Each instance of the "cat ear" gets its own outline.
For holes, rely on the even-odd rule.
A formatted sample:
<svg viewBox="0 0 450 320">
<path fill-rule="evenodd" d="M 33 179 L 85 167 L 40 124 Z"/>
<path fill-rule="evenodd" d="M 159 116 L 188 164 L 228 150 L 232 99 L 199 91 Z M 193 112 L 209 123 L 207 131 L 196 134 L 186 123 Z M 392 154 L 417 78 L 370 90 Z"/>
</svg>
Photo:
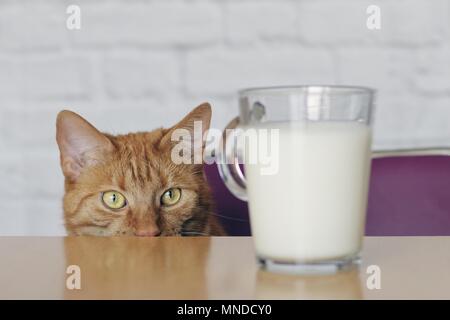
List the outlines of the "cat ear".
<svg viewBox="0 0 450 320">
<path fill-rule="evenodd" d="M 169 129 L 162 139 L 160 144 L 166 144 L 172 142 L 180 141 L 180 136 L 183 141 L 186 135 L 191 139 L 183 142 L 189 142 L 189 146 L 193 146 L 194 158 L 202 152 L 205 145 L 205 140 L 203 139 L 210 126 L 211 116 L 211 107 L 209 103 L 203 103 L 194 109 L 179 122 L 176 125 Z M 194 159 L 194 162 L 200 161 Z"/>
<path fill-rule="evenodd" d="M 101 160 L 104 156 L 106 152 L 111 152 L 114 148 L 112 142 L 103 134 L 83 118 L 75 113 L 70 111 L 64 110 L 59 113 L 57 117 L 56 131 L 56 139 L 59 147 L 62 171 L 67 178 L 73 181 L 78 177 L 84 167 L 94 164 Z"/>
</svg>

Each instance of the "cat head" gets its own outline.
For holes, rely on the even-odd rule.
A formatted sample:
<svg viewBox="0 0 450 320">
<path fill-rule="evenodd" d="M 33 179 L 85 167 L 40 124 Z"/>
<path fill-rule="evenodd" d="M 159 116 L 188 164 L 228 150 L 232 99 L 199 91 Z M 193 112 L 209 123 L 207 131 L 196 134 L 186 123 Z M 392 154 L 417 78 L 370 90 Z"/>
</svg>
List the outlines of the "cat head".
<svg viewBox="0 0 450 320">
<path fill-rule="evenodd" d="M 197 107 L 177 124 L 169 129 L 160 128 L 149 132 L 133 133 L 115 136 L 102 133 L 80 116 L 70 111 L 63 111 L 58 114 L 56 137 L 60 152 L 61 167 L 65 178 L 64 210 L 66 227 L 69 234 L 108 235 L 131 235 L 146 236 L 194 234 L 207 233 L 211 203 L 209 191 L 201 164 L 176 164 L 172 158 L 172 150 L 176 142 L 172 141 L 172 135 L 178 128 L 191 133 L 194 140 L 194 122 L 201 121 L 203 133 L 210 127 L 211 107 L 206 103 Z M 192 140 L 192 145 L 204 148 L 203 138 L 201 144 Z"/>
</svg>

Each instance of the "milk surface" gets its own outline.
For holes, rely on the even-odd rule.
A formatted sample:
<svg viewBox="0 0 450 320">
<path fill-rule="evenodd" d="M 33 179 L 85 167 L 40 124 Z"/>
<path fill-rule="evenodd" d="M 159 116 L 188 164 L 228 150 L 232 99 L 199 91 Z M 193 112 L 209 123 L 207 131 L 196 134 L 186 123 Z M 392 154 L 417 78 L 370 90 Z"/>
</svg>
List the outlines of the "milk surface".
<svg viewBox="0 0 450 320">
<path fill-rule="evenodd" d="M 339 259 L 357 254 L 361 248 L 365 222 L 370 164 L 370 149 L 371 135 L 370 128 L 365 124 L 353 122 L 313 122 L 305 123 L 287 122 L 264 125 L 257 128 L 279 129 L 278 172 L 272 175 L 261 175 L 261 170 L 264 165 L 260 163 L 245 163 L 245 173 L 247 181 L 251 226 L 258 257 L 290 262 L 312 262 L 325 259 Z"/>
</svg>

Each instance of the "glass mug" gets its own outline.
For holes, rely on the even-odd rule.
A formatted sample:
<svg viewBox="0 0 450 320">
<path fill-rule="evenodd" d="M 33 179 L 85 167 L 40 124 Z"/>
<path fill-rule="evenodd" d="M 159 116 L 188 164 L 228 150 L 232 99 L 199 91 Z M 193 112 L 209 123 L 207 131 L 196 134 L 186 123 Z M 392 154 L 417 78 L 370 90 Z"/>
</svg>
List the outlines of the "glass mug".
<svg viewBox="0 0 450 320">
<path fill-rule="evenodd" d="M 224 132 L 222 143 L 224 147 L 218 157 L 220 175 L 228 189 L 239 199 L 248 201 L 251 228 L 258 260 L 262 267 L 268 270 L 292 273 L 328 273 L 349 268 L 359 263 L 359 255 L 363 241 L 371 161 L 371 123 L 375 91 L 369 88 L 345 86 L 298 86 L 294 87 L 274 87 L 247 89 L 239 92 L 239 116 L 231 121 Z"/>
</svg>

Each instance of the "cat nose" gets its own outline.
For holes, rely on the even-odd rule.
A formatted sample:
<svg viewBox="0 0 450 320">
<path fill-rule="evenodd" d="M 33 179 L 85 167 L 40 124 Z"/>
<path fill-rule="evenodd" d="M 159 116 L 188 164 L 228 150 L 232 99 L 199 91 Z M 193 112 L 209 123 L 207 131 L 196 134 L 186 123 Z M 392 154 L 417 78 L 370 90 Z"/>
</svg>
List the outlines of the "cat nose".
<svg viewBox="0 0 450 320">
<path fill-rule="evenodd" d="M 140 229 L 136 230 L 135 234 L 136 236 L 149 237 L 155 237 L 160 235 L 161 233 L 159 229 L 157 228 L 147 228 L 145 229 Z"/>
</svg>

